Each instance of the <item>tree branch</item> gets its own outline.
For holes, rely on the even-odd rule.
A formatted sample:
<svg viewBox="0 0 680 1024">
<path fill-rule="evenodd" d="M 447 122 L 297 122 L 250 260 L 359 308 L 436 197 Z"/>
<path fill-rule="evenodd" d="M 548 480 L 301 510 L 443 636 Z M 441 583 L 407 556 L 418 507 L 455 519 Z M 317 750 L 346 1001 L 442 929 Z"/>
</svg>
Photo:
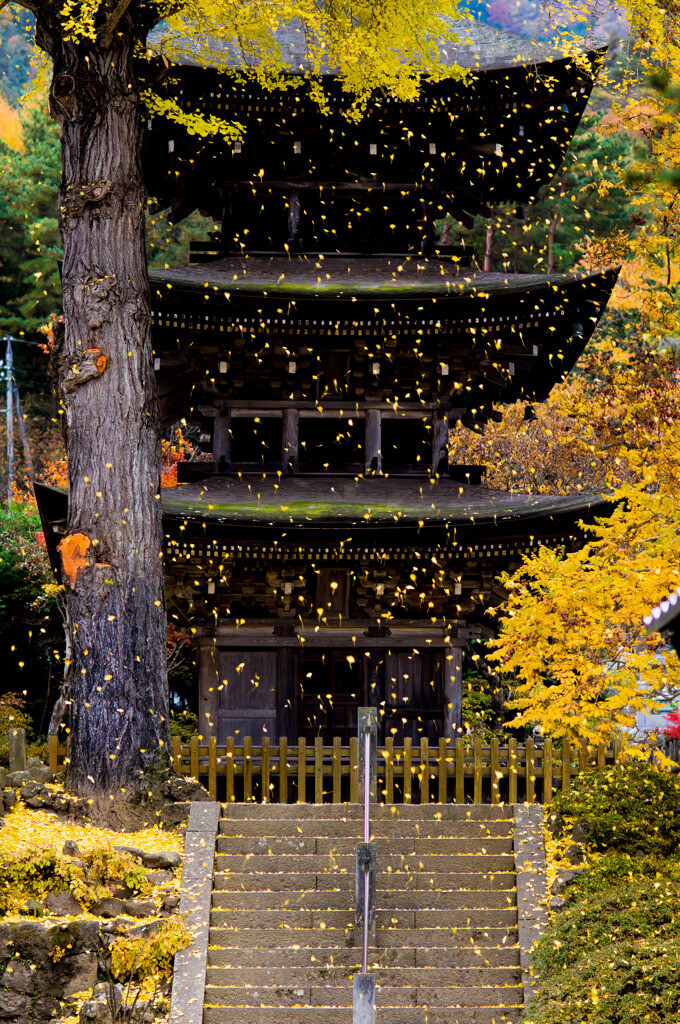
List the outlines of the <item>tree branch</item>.
<svg viewBox="0 0 680 1024">
<path fill-rule="evenodd" d="M 116 7 L 108 17 L 105 23 L 99 31 L 97 38 L 98 44 L 104 48 L 110 46 L 114 35 L 121 21 L 127 12 L 133 1 L 134 0 L 120 0 Z"/>
</svg>

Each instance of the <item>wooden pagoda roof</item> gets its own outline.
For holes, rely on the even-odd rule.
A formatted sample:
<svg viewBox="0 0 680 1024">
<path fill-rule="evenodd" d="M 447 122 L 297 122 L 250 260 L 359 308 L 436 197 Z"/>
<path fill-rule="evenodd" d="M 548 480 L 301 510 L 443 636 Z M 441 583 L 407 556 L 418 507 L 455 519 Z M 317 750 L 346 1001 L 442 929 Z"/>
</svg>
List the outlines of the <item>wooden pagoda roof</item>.
<svg viewBox="0 0 680 1024">
<path fill-rule="evenodd" d="M 581 532 L 578 524 L 612 512 L 612 500 L 600 494 L 552 495 L 515 494 L 479 486 L 462 486 L 445 478 L 435 482 L 387 478 L 344 480 L 325 475 L 318 477 L 277 477 L 273 475 L 255 481 L 224 477 L 162 489 L 163 526 L 166 542 L 199 548 L 216 544 L 235 552 L 257 549 L 272 556 L 302 549 L 339 558 L 373 550 L 397 557 L 425 549 L 474 559 L 529 550 L 544 543 L 572 543 Z M 53 569 L 59 570 L 57 546 L 66 524 L 68 498 L 66 490 L 37 484 L 36 495 Z"/>
<path fill-rule="evenodd" d="M 512 275 L 459 272 L 451 262 L 413 258 L 334 259 L 234 257 L 199 266 L 152 273 L 153 336 L 164 425 L 184 417 L 198 419 L 201 405 L 220 399 L 258 402 L 315 401 L 331 398 L 328 387 L 338 375 L 334 360 L 342 359 L 347 387 L 337 399 L 382 402 L 389 415 L 389 404 L 406 401 L 415 384 L 424 413 L 431 402 L 440 407 L 479 409 L 497 403 L 545 400 L 556 383 L 571 370 L 591 336 L 611 294 L 618 271 L 559 275 Z M 375 358 L 380 360 L 378 375 L 373 370 Z M 291 358 L 295 359 L 295 373 L 289 372 Z"/>
<path fill-rule="evenodd" d="M 230 256 L 208 263 L 150 272 L 150 278 L 158 298 L 163 302 L 163 288 L 169 284 L 176 290 L 191 292 L 228 292 L 227 298 L 241 294 L 318 300 L 341 298 L 373 300 L 382 296 L 391 298 L 452 297 L 483 299 L 500 295 L 554 295 L 569 284 L 605 280 L 616 276 L 614 271 L 583 272 L 560 274 L 513 274 L 494 272 L 476 272 L 458 268 L 453 260 L 407 255 L 365 257 L 360 255 L 302 255 L 286 256 Z"/>
</svg>

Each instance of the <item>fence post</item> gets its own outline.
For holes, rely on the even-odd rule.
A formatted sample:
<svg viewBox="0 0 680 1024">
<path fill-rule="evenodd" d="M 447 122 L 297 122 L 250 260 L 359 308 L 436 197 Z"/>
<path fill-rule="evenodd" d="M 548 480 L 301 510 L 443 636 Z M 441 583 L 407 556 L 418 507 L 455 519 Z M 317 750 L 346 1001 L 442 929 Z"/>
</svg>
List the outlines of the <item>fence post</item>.
<svg viewBox="0 0 680 1024">
<path fill-rule="evenodd" d="M 517 803 L 517 738 L 511 737 L 508 744 L 509 752 L 508 776 L 509 780 L 509 787 L 508 802 L 513 805 Z"/>
<path fill-rule="evenodd" d="M 548 737 L 544 739 L 543 750 L 543 801 L 544 805 L 549 803 L 552 798 L 553 763 L 552 748 L 552 739 Z"/>
<path fill-rule="evenodd" d="M 251 802 L 253 798 L 253 776 L 252 753 L 252 738 L 249 736 L 243 736 L 243 766 L 244 788 L 244 802 Z"/>
<path fill-rule="evenodd" d="M 58 771 L 58 736 L 50 736 L 48 739 L 49 763 L 49 767 L 54 774 Z"/>
<path fill-rule="evenodd" d="M 410 804 L 412 801 L 412 741 L 410 737 L 405 737 L 403 751 L 403 800 L 404 804 Z"/>
<path fill-rule="evenodd" d="M 443 804 L 447 803 L 448 760 L 447 759 L 447 738 L 440 737 L 438 747 L 438 803 Z"/>
<path fill-rule="evenodd" d="M 322 737 L 318 736 L 315 739 L 314 763 L 315 795 L 314 800 L 316 804 L 323 804 L 323 742 Z"/>
<path fill-rule="evenodd" d="M 279 741 L 279 799 L 280 803 L 287 803 L 288 797 L 288 770 L 287 757 L 288 753 L 287 744 L 287 737 L 282 736 Z"/>
<path fill-rule="evenodd" d="M 9 730 L 8 744 L 9 758 L 9 772 L 24 771 L 26 767 L 25 728 L 15 728 Z"/>
<path fill-rule="evenodd" d="M 423 737 L 420 742 L 420 804 L 429 803 L 429 744 L 427 739 Z"/>
<path fill-rule="evenodd" d="M 208 790 L 213 800 L 216 800 L 216 775 L 217 759 L 216 755 L 217 741 L 216 735 L 209 738 L 208 767 Z"/>
<path fill-rule="evenodd" d="M 199 781 L 199 736 L 192 736 L 190 743 L 190 764 L 191 776 L 195 781 Z"/>
<path fill-rule="evenodd" d="M 226 784 L 226 802 L 235 802 L 235 741 L 233 736 L 228 736 L 226 743 L 226 764 L 225 768 Z"/>
<path fill-rule="evenodd" d="M 303 737 L 298 737 L 297 751 L 298 765 L 298 803 L 306 803 L 306 739 Z"/>
<path fill-rule="evenodd" d="M 533 803 L 535 798 L 535 778 L 534 741 L 532 737 L 527 737 L 525 745 L 525 762 L 526 784 L 526 803 Z"/>
<path fill-rule="evenodd" d="M 263 735 L 261 743 L 261 803 L 269 803 L 271 796 L 270 791 L 270 738 Z"/>
<path fill-rule="evenodd" d="M 499 742 L 498 736 L 494 736 L 491 740 L 490 759 L 491 787 L 491 803 L 495 805 L 499 803 L 500 791 L 500 773 Z"/>
<path fill-rule="evenodd" d="M 181 775 L 181 763 L 182 751 L 181 738 L 178 736 L 172 736 L 172 747 L 173 769 L 176 775 Z"/>
<path fill-rule="evenodd" d="M 385 744 L 385 803 L 389 805 L 393 804 L 394 800 L 394 768 L 393 737 L 386 737 Z"/>
<path fill-rule="evenodd" d="M 369 768 L 370 803 L 377 803 L 377 707 L 359 707 L 358 712 L 358 772 L 359 776 L 358 797 L 358 802 L 363 803 L 364 799 L 364 786 L 365 772 L 364 759 L 365 755 L 364 744 L 364 732 L 367 727 L 370 731 L 370 752 L 371 762 Z"/>
<path fill-rule="evenodd" d="M 341 803 L 341 770 L 342 766 L 341 759 L 341 741 L 340 737 L 334 737 L 333 744 L 333 804 Z"/>
<path fill-rule="evenodd" d="M 463 804 L 465 800 L 464 767 L 465 757 L 465 747 L 463 737 L 457 737 L 455 741 L 455 799 L 456 803 Z"/>
<path fill-rule="evenodd" d="M 478 804 L 482 804 L 482 737 L 475 734 L 473 742 L 473 803 Z"/>
</svg>

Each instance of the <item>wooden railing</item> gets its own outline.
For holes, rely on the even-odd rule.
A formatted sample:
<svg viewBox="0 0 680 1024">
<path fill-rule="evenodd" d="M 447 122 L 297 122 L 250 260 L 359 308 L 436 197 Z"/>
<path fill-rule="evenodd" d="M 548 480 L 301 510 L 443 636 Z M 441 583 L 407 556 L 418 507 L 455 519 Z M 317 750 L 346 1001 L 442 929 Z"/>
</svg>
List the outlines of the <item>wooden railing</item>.
<svg viewBox="0 0 680 1024">
<path fill-rule="evenodd" d="M 589 769 L 615 763 L 621 746 L 617 741 L 609 750 L 602 746 L 554 744 L 548 739 L 539 747 L 530 739 L 520 745 L 514 738 L 502 747 L 496 738 L 486 745 L 480 737 L 467 736 L 451 742 L 442 738 L 433 749 L 425 738 L 415 747 L 408 738 L 398 749 L 390 738 L 378 748 L 378 795 L 383 803 L 486 803 L 547 802 L 557 790 L 569 787 L 572 778 Z M 203 782 L 212 797 L 227 802 L 289 802 L 329 803 L 358 802 L 358 744 L 355 736 L 346 747 L 336 738 L 331 746 L 324 746 L 320 738 L 310 745 L 302 738 L 292 747 L 284 736 L 273 746 L 266 737 L 255 747 L 250 737 L 244 737 L 237 747 L 235 737 L 229 737 L 225 746 L 218 746 L 214 737 L 205 746 L 196 735 L 188 745 L 173 737 L 172 761 L 175 772 Z M 49 745 L 50 768 L 55 772 L 63 768 L 67 750 L 52 738 Z"/>
</svg>

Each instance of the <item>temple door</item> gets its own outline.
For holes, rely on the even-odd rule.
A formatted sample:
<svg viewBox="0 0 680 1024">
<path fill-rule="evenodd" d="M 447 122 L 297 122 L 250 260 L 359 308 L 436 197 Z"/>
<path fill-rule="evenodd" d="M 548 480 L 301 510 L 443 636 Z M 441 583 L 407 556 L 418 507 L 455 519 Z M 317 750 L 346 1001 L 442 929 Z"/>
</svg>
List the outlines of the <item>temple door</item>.
<svg viewBox="0 0 680 1024">
<path fill-rule="evenodd" d="M 251 736 L 257 745 L 263 736 L 268 736 L 273 744 L 277 739 L 276 678 L 277 651 L 243 650 L 239 651 L 221 650 L 218 655 L 219 664 L 218 703 L 218 743 L 223 746 L 227 736 L 236 736 L 237 742 L 245 736 Z"/>
</svg>

